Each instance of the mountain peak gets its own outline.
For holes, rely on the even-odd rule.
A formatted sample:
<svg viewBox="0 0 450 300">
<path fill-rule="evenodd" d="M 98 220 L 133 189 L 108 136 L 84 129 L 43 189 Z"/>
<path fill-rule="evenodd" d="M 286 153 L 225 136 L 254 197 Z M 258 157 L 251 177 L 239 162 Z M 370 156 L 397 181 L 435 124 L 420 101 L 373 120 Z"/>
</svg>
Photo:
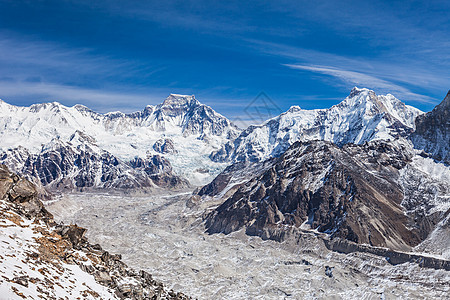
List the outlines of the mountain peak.
<svg viewBox="0 0 450 300">
<path fill-rule="evenodd" d="M 355 86 L 356 87 L 353 87 L 348 97 L 348 98 L 352 98 L 364 92 L 370 92 L 372 91 L 366 88 L 359 88 Z"/>
<path fill-rule="evenodd" d="M 438 105 L 439 107 L 446 108 L 446 109 L 450 108 L 450 90 L 449 90 L 446 96 L 442 102 Z"/>
<path fill-rule="evenodd" d="M 339 104 L 337 104 L 342 106 L 342 105 L 351 107 L 358 106 L 362 104 L 373 103 L 378 106 L 379 106 L 379 101 L 378 97 L 373 90 L 372 90 L 365 88 L 360 88 L 354 87 L 351 91 L 349 95 Z"/>
<path fill-rule="evenodd" d="M 175 94 L 171 94 L 163 101 L 162 106 L 190 106 L 196 104 L 201 104 L 196 100 L 194 95 L 187 95 Z"/>
</svg>

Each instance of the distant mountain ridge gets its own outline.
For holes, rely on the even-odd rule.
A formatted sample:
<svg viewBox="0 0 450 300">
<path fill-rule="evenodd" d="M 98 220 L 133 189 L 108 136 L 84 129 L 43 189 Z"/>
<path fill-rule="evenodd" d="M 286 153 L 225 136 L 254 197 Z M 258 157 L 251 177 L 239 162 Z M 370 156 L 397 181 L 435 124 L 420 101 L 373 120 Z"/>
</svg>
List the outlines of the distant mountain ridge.
<svg viewBox="0 0 450 300">
<path fill-rule="evenodd" d="M 137 174 L 130 175 L 128 164 L 137 157 L 151 161 L 154 155 L 165 155 L 165 165 L 170 164 L 178 175 L 189 179 L 198 184 L 222 170 L 221 164 L 211 162 L 208 157 L 211 151 L 219 149 L 226 141 L 234 139 L 241 131 L 234 124 L 208 106 L 202 104 L 192 96 L 171 94 L 159 105 L 145 107 L 142 111 L 128 114 L 117 112 L 99 114 L 82 105 L 67 107 L 56 102 L 50 103 L 35 104 L 29 107 L 16 107 L 0 100 L 0 137 L 1 141 L 0 150 L 9 151 L 11 156 L 16 157 L 21 155 L 11 153 L 12 149 L 22 146 L 32 155 L 42 155 L 56 141 L 65 145 L 58 149 L 66 153 L 80 151 L 74 148 L 84 147 L 84 151 L 93 152 L 94 157 L 108 154 L 118 160 L 121 167 L 117 174 L 122 174 L 132 181 L 141 181 L 140 186 L 149 186 L 148 179 L 138 180 L 141 176 Z M 92 179 L 94 186 L 126 186 L 131 183 L 124 184 L 124 180 L 115 180 L 114 184 Z M 74 144 L 73 136 L 78 134 L 84 136 Z M 3 155 L 3 162 L 13 167 L 8 161 L 8 156 Z M 206 169 L 211 173 L 197 172 L 197 169 Z M 88 169 L 97 164 L 93 163 L 84 167 Z M 184 181 L 176 179 L 170 182 L 179 182 Z M 164 141 L 163 148 L 158 144 Z M 18 173 L 24 171 L 14 168 Z M 49 183 L 43 178 L 42 183 Z M 71 151 L 67 147 L 74 147 Z M 94 172 L 88 170 L 82 172 Z M 71 176 L 75 176 L 71 171 Z"/>
<path fill-rule="evenodd" d="M 28 138 L 27 144 L 32 145 L 28 148 L 40 148 L 41 144 L 45 143 L 56 137 L 66 140 L 77 130 L 92 136 L 101 142 L 98 138 L 103 134 L 120 135 L 131 132 L 140 127 L 150 131 L 155 131 L 159 132 L 179 129 L 184 136 L 198 135 L 205 139 L 208 135 L 215 136 L 223 136 L 230 139 L 238 135 L 239 129 L 227 119 L 213 110 L 208 106 L 202 104 L 196 100 L 194 96 L 179 95 L 171 94 L 160 104 L 156 106 L 147 106 L 142 111 L 128 114 L 120 112 L 112 112 L 104 114 L 97 113 L 82 105 L 76 105 L 72 107 L 67 107 L 57 102 L 37 104 L 26 107 L 17 107 L 0 100 L 0 125 L 2 129 L 0 133 L 3 140 L 1 147 L 17 146 L 16 141 L 22 138 Z"/>
<path fill-rule="evenodd" d="M 323 140 L 332 142 L 340 146 L 349 143 L 361 144 L 367 141 L 376 140 L 391 140 L 401 137 L 405 137 L 415 130 L 414 119 L 423 112 L 415 108 L 406 105 L 392 95 L 378 96 L 373 91 L 366 89 L 361 89 L 354 87 L 348 97 L 338 104 L 328 109 L 303 110 L 297 106 L 293 106 L 286 112 L 265 122 L 258 126 L 251 126 L 245 130 L 233 141 L 228 142 L 218 151 L 212 154 L 211 158 L 216 161 L 260 161 L 280 155 L 296 141 Z"/>
<path fill-rule="evenodd" d="M 124 186 L 151 186 L 154 182 L 150 178 L 140 179 L 142 172 L 132 167 L 132 162 L 139 159 L 149 162 L 156 160 L 164 163 L 167 177 L 156 180 L 165 187 L 183 184 L 185 178 L 195 185 L 203 185 L 209 182 L 229 164 L 237 161 L 256 162 L 279 156 L 294 143 L 298 141 L 323 140 L 342 146 L 349 143 L 360 144 L 375 140 L 406 141 L 410 135 L 418 149 L 435 153 L 434 157 L 448 159 L 448 146 L 444 143 L 448 136 L 448 123 L 438 133 L 445 139 L 424 135 L 426 124 L 435 124 L 427 120 L 435 118 L 445 119 L 449 109 L 443 108 L 424 115 L 421 111 L 405 104 L 391 95 L 378 96 L 372 90 L 354 88 L 342 102 L 327 109 L 303 110 L 297 106 L 291 107 L 288 111 L 257 126 L 251 126 L 243 131 L 238 128 L 229 120 L 206 105 L 200 103 L 194 96 L 171 94 L 159 105 L 145 107 L 142 111 L 126 114 L 121 112 L 97 113 L 82 105 L 67 107 L 56 102 L 37 104 L 26 107 L 14 106 L 0 100 L 0 149 L 3 153 L 0 160 L 15 171 L 24 174 L 46 174 L 45 177 L 78 176 L 90 174 L 81 186 L 107 187 Z M 30 166 L 35 165 L 39 155 L 48 159 L 48 153 L 55 143 L 60 144 L 57 156 L 76 157 L 75 153 L 90 153 L 96 162 L 76 165 L 73 161 L 71 171 L 64 175 L 61 159 L 57 159 L 53 176 L 41 170 L 34 171 Z M 118 160 L 118 164 L 108 171 L 115 174 L 108 183 L 101 180 L 100 172 L 109 164 L 99 158 L 106 155 Z M 23 167 L 29 155 L 26 169 L 18 168 L 17 163 Z M 46 178 L 41 178 L 41 183 L 50 184 Z M 146 167 L 147 171 L 155 169 L 151 164 Z M 418 129 L 413 135 L 416 125 Z M 159 160 L 154 157 L 161 156 Z"/>
</svg>

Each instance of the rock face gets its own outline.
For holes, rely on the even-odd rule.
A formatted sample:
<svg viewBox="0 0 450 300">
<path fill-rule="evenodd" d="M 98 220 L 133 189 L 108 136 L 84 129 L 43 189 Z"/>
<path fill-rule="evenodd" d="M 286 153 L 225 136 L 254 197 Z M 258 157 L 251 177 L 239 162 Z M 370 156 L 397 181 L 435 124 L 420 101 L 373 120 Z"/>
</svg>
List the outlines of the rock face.
<svg viewBox="0 0 450 300">
<path fill-rule="evenodd" d="M 239 129 L 224 117 L 216 112 L 210 107 L 202 104 L 196 100 L 194 96 L 190 96 L 171 94 L 164 102 L 156 107 L 154 112 L 155 128 L 162 130 L 166 129 L 171 126 L 180 126 L 184 136 L 195 135 L 200 135 L 200 138 L 207 136 L 223 136 L 227 139 L 233 139 L 238 135 Z"/>
<path fill-rule="evenodd" d="M 414 214 L 405 215 L 406 210 L 403 206 L 405 184 L 410 190 L 415 183 L 400 182 L 401 172 L 412 160 L 414 153 L 405 146 L 376 141 L 361 145 L 347 144 L 340 148 L 329 142 L 321 141 L 302 142 L 295 143 L 282 155 L 253 167 L 256 171 L 252 171 L 255 175 L 243 182 L 239 182 L 231 189 L 230 178 L 225 171 L 222 177 L 201 189 L 199 195 L 214 195 L 225 194 L 223 203 L 207 216 L 205 225 L 209 233 L 229 233 L 244 227 L 247 234 L 278 239 L 270 233 L 280 229 L 294 227 L 317 231 L 329 234 L 331 238 L 337 237 L 360 243 L 400 250 L 407 250 L 421 242 L 431 231 L 434 226 L 422 226 L 423 223 L 435 224 L 437 218 L 424 214 L 419 222 Z M 446 215 L 446 208 L 438 213 L 440 219 Z M 233 192 L 225 193 L 228 188 Z"/>
<path fill-rule="evenodd" d="M 443 162 L 448 165 L 450 164 L 450 90 L 443 101 L 430 112 L 423 115 L 418 116 L 415 121 L 416 125 L 416 131 L 412 134 L 411 139 L 417 149 L 421 149 L 430 154 L 435 159 Z"/>
<path fill-rule="evenodd" d="M 172 166 L 168 160 L 163 157 L 159 155 L 154 155 L 146 159 L 136 158 L 130 162 L 131 166 L 136 170 L 144 171 L 149 177 L 153 183 L 160 187 L 167 188 L 183 188 L 189 186 L 189 182 L 182 178 L 173 174 Z"/>
<path fill-rule="evenodd" d="M 172 154 L 177 153 L 177 149 L 176 151 L 173 141 L 170 139 L 164 138 L 166 139 L 160 139 L 155 142 L 153 146 L 153 149 L 158 152 L 162 154 Z"/>
<path fill-rule="evenodd" d="M 55 190 L 97 188 L 131 189 L 136 191 L 148 189 L 157 186 L 167 188 L 182 188 L 188 186 L 187 181 L 173 174 L 170 162 L 157 155 L 145 159 L 137 158 L 127 164 L 110 153 L 97 147 L 93 138 L 81 133 L 76 134 L 83 140 L 76 142 L 74 138 L 67 142 L 55 140 L 44 146 L 39 154 L 33 154 L 23 147 L 7 150 L 0 158 L 0 163 L 7 164 L 10 168 L 47 188 Z"/>
<path fill-rule="evenodd" d="M 211 159 L 218 161 L 260 161 L 281 155 L 290 145 L 297 141 L 323 140 L 332 142 L 339 146 L 349 143 L 361 144 L 373 140 L 393 140 L 401 137 L 405 137 L 413 131 L 415 118 L 423 112 L 406 105 L 391 95 L 377 96 L 372 90 L 354 88 L 346 99 L 340 103 L 328 109 L 304 110 L 297 106 L 293 106 L 286 112 L 258 126 L 251 126 L 242 132 L 238 138 L 225 144 L 220 150 L 211 154 Z"/>
<path fill-rule="evenodd" d="M 137 272 L 129 268 L 121 260 L 121 255 L 113 255 L 103 250 L 100 245 L 93 245 L 83 236 L 86 230 L 75 225 L 68 226 L 55 223 L 51 214 L 45 209 L 40 200 L 36 197 L 37 191 L 34 185 L 25 179 L 11 173 L 4 165 L 0 165 L 0 226 L 2 230 L 0 236 L 0 289 L 5 299 L 33 298 L 54 299 L 68 298 L 99 299 L 189 299 L 185 295 L 165 289 L 162 283 L 155 281 L 150 274 L 144 271 Z"/>
</svg>

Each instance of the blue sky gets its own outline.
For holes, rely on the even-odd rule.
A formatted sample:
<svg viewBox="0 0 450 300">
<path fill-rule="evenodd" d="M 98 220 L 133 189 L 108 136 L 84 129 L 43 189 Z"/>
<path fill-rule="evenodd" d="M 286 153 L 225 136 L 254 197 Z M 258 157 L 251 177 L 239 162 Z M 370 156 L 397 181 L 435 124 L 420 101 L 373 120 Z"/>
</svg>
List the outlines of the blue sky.
<svg viewBox="0 0 450 300">
<path fill-rule="evenodd" d="M 0 98 L 12 104 L 23 105 L 40 102 L 57 101 L 67 105 L 81 103 L 101 112 L 120 110 L 128 112 L 142 109 L 146 104 L 159 104 L 169 93 L 194 94 L 202 102 L 231 118 L 244 117 L 244 109 L 260 92 L 264 91 L 283 112 L 294 104 L 306 109 L 329 107 L 345 98 L 353 86 L 370 88 L 381 94 L 391 93 L 406 103 L 428 112 L 443 99 L 450 85 L 450 1 L 347 1 L 83 1 L 40 1 L 0 0 Z"/>
</svg>

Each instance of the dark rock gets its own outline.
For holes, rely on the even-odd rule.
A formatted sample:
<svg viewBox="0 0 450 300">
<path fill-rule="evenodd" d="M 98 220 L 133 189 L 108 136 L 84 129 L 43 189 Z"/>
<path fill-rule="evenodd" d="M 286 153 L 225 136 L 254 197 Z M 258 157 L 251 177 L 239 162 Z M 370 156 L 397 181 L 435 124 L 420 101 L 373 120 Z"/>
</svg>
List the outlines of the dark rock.
<svg viewBox="0 0 450 300">
<path fill-rule="evenodd" d="M 415 132 L 411 135 L 411 139 L 414 144 L 415 148 L 423 150 L 435 159 L 443 162 L 448 165 L 450 164 L 450 90 L 444 99 L 444 100 L 431 111 L 423 115 L 418 116 L 415 121 L 416 127 Z"/>
<path fill-rule="evenodd" d="M 388 262 L 394 265 L 398 264 L 402 264 L 407 262 L 416 263 L 423 267 L 437 269 L 443 269 L 450 272 L 450 261 L 432 257 L 428 256 L 422 256 L 418 254 L 413 254 L 402 252 L 396 251 L 391 249 L 378 247 L 374 247 L 367 245 L 362 245 L 354 243 L 350 241 L 337 238 L 332 240 L 324 239 L 325 245 L 329 250 L 336 251 L 342 253 L 363 252 L 385 257 Z"/>
<path fill-rule="evenodd" d="M 155 142 L 153 146 L 153 149 L 158 152 L 162 154 L 172 154 L 177 153 L 177 151 L 172 140 L 167 138 L 163 138 L 165 139 L 160 139 Z"/>
<path fill-rule="evenodd" d="M 333 277 L 332 269 L 334 268 L 327 266 L 325 266 L 325 275 L 326 275 L 331 278 Z"/>
<path fill-rule="evenodd" d="M 65 226 L 59 227 L 58 226 L 60 235 L 71 242 L 73 246 L 76 246 L 80 244 L 83 240 L 83 236 L 87 230 L 84 228 L 80 227 L 76 225 L 67 225 L 69 226 L 63 225 Z"/>
<path fill-rule="evenodd" d="M 23 286 L 28 287 L 28 283 L 29 277 L 27 276 L 18 276 L 20 277 L 16 277 L 11 280 L 11 282 L 19 284 Z"/>
</svg>

